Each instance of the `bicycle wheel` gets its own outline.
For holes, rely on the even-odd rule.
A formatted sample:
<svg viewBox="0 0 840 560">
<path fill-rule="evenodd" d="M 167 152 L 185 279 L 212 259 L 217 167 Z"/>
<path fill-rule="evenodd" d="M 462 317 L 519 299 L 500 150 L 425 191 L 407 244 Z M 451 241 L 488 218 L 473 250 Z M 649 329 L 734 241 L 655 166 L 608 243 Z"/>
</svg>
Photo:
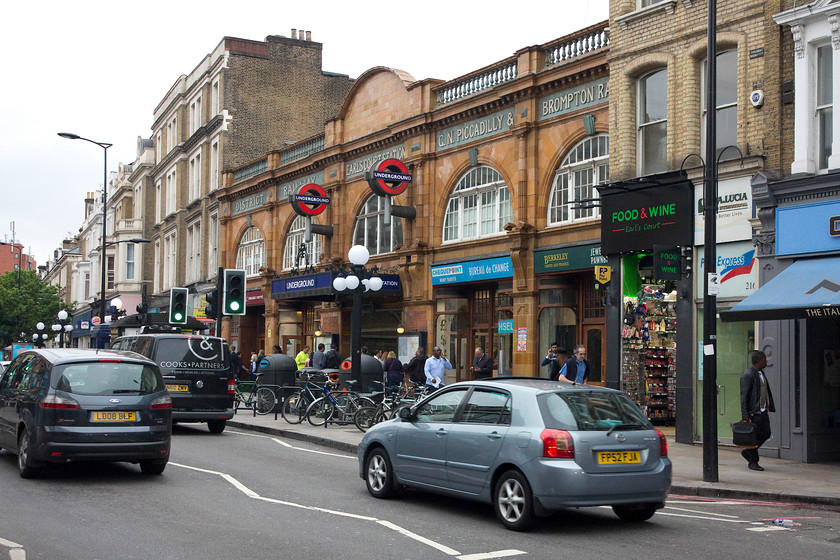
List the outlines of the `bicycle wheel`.
<svg viewBox="0 0 840 560">
<path fill-rule="evenodd" d="M 359 408 L 354 415 L 354 423 L 358 429 L 365 433 L 374 423 L 374 419 L 376 414 L 376 407 L 364 406 Z"/>
<path fill-rule="evenodd" d="M 310 404 L 306 412 L 306 416 L 310 424 L 314 426 L 323 426 L 331 417 L 334 411 L 334 405 L 327 397 L 320 397 Z"/>
<path fill-rule="evenodd" d="M 302 422 L 305 416 L 308 407 L 310 403 L 310 399 L 302 392 L 298 392 L 291 395 L 284 400 L 281 409 L 281 415 L 289 424 L 297 424 Z"/>
<path fill-rule="evenodd" d="M 254 407 L 256 414 L 264 415 L 269 413 L 273 410 L 276 403 L 276 396 L 273 390 L 267 387 L 261 387 L 257 389 L 256 397 L 254 403 Z"/>
</svg>

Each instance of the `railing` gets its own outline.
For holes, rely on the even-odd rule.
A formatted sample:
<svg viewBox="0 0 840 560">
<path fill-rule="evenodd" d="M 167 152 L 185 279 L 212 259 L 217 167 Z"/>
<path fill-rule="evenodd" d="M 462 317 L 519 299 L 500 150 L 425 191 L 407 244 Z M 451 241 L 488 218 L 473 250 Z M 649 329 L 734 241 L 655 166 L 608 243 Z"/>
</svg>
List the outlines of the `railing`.
<svg viewBox="0 0 840 560">
<path fill-rule="evenodd" d="M 460 78 L 442 85 L 436 92 L 436 105 L 441 105 L 462 99 L 511 81 L 517 77 L 518 69 L 516 59 L 509 59 L 492 68 L 478 74 L 468 76 L 464 78 Z"/>
<path fill-rule="evenodd" d="M 116 231 L 122 232 L 127 231 L 143 231 L 143 220 L 138 218 L 136 219 L 122 219 L 118 220 L 117 225 Z"/>
<path fill-rule="evenodd" d="M 234 174 L 234 182 L 237 182 L 264 172 L 267 170 L 267 159 L 263 159 L 250 164 L 235 171 Z"/>
<path fill-rule="evenodd" d="M 320 136 L 307 141 L 290 147 L 282 151 L 280 155 L 281 160 L 281 164 L 284 164 L 304 158 L 312 154 L 323 150 L 325 145 L 325 136 Z"/>
<path fill-rule="evenodd" d="M 593 31 L 587 35 L 563 42 L 557 45 L 547 48 L 545 52 L 545 66 L 548 67 L 557 64 L 563 63 L 575 58 L 582 56 L 609 46 L 609 31 L 607 27 Z"/>
</svg>

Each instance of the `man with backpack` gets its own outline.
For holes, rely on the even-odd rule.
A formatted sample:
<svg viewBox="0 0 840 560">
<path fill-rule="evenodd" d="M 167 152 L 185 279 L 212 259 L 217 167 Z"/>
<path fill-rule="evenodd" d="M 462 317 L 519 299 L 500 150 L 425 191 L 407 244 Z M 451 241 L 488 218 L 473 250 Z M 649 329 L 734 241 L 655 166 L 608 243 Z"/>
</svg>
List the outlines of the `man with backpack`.
<svg viewBox="0 0 840 560">
<path fill-rule="evenodd" d="M 341 364 L 342 358 L 340 354 L 335 347 L 331 347 L 331 349 L 326 352 L 326 360 L 325 369 L 339 369 Z"/>
</svg>

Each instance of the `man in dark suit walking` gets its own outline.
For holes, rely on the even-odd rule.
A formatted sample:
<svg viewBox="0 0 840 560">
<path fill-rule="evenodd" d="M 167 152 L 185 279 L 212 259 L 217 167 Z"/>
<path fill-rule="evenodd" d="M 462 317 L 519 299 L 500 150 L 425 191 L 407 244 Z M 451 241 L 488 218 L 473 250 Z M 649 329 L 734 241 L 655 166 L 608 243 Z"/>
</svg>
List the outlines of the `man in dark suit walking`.
<svg viewBox="0 0 840 560">
<path fill-rule="evenodd" d="M 759 465 L 759 455 L 758 448 L 771 437 L 771 430 L 768 412 L 775 412 L 775 408 L 772 393 L 763 370 L 767 365 L 767 359 L 765 353 L 760 351 L 754 351 L 751 356 L 751 366 L 744 371 L 740 379 L 740 394 L 742 419 L 754 423 L 756 427 L 758 446 L 754 449 L 742 449 L 742 456 L 747 460 L 749 469 L 763 472 L 764 468 Z"/>
<path fill-rule="evenodd" d="M 493 361 L 491 357 L 485 354 L 484 349 L 478 346 L 475 351 L 475 355 L 471 369 L 473 373 L 473 379 L 479 379 L 492 377 L 492 371 Z"/>
</svg>

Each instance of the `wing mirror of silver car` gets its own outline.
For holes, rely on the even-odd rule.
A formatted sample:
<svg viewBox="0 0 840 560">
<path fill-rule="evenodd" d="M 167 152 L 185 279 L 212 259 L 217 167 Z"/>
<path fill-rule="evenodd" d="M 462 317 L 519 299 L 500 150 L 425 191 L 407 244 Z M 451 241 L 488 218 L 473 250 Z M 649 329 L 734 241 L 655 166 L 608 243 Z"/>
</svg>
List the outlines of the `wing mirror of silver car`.
<svg viewBox="0 0 840 560">
<path fill-rule="evenodd" d="M 412 413 L 411 408 L 407 407 L 403 407 L 398 410 L 397 415 L 399 418 L 404 420 L 411 419 L 412 415 Z"/>
</svg>

